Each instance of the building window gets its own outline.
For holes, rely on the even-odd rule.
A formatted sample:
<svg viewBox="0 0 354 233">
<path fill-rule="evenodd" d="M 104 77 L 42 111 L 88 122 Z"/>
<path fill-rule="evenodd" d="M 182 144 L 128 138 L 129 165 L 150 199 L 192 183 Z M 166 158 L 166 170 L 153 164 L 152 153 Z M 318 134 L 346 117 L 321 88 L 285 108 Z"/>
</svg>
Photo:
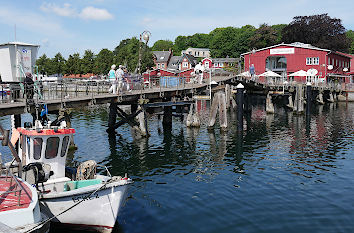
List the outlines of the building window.
<svg viewBox="0 0 354 233">
<path fill-rule="evenodd" d="M 266 70 L 277 71 L 286 71 L 287 67 L 287 59 L 284 57 L 271 56 L 266 59 Z"/>
<path fill-rule="evenodd" d="M 328 65 L 331 65 L 331 60 L 332 59 L 328 58 Z"/>
<path fill-rule="evenodd" d="M 224 66 L 223 63 L 219 63 L 219 66 L 222 67 Z"/>
<path fill-rule="evenodd" d="M 183 68 L 188 68 L 188 62 L 183 62 L 182 65 Z"/>
<path fill-rule="evenodd" d="M 157 67 L 158 68 L 160 68 L 160 64 L 158 62 Z"/>
<path fill-rule="evenodd" d="M 338 60 L 336 58 L 336 66 L 338 66 Z"/>
<path fill-rule="evenodd" d="M 165 66 L 165 64 L 161 64 L 161 68 L 164 68 Z"/>
<path fill-rule="evenodd" d="M 203 52 L 203 56 L 205 56 L 205 52 Z"/>
<path fill-rule="evenodd" d="M 306 65 L 319 65 L 319 57 L 307 57 L 306 60 Z"/>
<path fill-rule="evenodd" d="M 205 63 L 205 67 L 208 68 L 209 68 L 209 61 L 206 61 Z"/>
</svg>

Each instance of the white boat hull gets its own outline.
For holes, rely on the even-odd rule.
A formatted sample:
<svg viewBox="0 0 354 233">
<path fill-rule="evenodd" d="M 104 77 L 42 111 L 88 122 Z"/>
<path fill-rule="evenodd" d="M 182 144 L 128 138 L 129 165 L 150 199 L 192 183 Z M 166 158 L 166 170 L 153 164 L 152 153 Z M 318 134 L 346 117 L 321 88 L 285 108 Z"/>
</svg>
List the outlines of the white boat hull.
<svg viewBox="0 0 354 233">
<path fill-rule="evenodd" d="M 73 227 L 90 228 L 100 232 L 111 232 L 116 222 L 119 211 L 126 197 L 128 184 L 122 185 L 118 185 L 113 182 L 108 185 L 104 188 L 91 195 L 89 194 L 102 185 L 94 185 L 88 193 L 87 190 L 78 194 L 79 189 L 73 191 L 65 192 L 65 194 L 69 194 L 71 192 L 75 192 L 75 195 L 68 195 L 60 197 L 46 197 L 45 194 L 41 200 L 41 208 L 51 217 L 55 216 L 56 217 L 52 220 L 60 223 L 69 224 Z M 61 213 L 66 210 L 67 212 Z"/>
</svg>

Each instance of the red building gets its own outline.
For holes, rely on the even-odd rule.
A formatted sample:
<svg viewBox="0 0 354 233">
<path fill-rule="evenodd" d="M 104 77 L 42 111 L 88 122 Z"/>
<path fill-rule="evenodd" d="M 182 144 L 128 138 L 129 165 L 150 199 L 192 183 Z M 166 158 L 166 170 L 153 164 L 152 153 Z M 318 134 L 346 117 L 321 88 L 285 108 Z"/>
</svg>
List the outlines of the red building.
<svg viewBox="0 0 354 233">
<path fill-rule="evenodd" d="M 207 68 L 214 68 L 216 69 L 225 68 L 229 67 L 234 66 L 238 63 L 239 59 L 235 58 L 213 58 L 207 57 L 209 58 L 204 58 L 202 61 L 202 65 Z"/>
<path fill-rule="evenodd" d="M 298 77 L 292 78 L 287 76 L 291 73 L 301 70 L 307 71 L 310 69 L 315 69 L 316 76 L 312 77 L 308 77 L 313 82 L 322 82 L 326 81 L 328 82 L 336 80 L 340 82 L 350 82 L 350 76 L 347 74 L 351 67 L 350 63 L 351 61 L 351 57 L 345 54 L 315 47 L 310 45 L 297 42 L 290 44 L 280 44 L 256 50 L 242 54 L 241 55 L 244 59 L 244 66 L 246 71 L 249 70 L 250 65 L 254 65 L 256 74 L 258 75 L 268 70 L 274 71 L 282 76 L 289 81 L 299 81 L 297 82 L 309 81 L 309 79 L 302 79 Z"/>
</svg>

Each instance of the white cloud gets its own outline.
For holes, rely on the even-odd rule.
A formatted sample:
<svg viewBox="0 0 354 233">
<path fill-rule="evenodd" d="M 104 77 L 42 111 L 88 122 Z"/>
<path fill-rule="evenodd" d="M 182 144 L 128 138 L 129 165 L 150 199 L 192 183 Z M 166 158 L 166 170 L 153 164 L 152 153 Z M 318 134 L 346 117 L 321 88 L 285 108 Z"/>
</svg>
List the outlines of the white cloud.
<svg viewBox="0 0 354 233">
<path fill-rule="evenodd" d="M 108 20 L 113 19 L 113 15 L 109 13 L 106 9 L 96 8 L 92 6 L 88 6 L 84 8 L 79 12 L 68 3 L 66 3 L 62 6 L 59 6 L 54 3 L 46 3 L 46 2 L 41 5 L 40 9 L 45 12 L 49 13 L 53 13 L 60 16 L 67 17 L 77 17 L 86 20 Z"/>
<path fill-rule="evenodd" d="M 52 12 L 60 16 L 69 17 L 73 17 L 77 15 L 77 13 L 75 9 L 71 7 L 71 5 L 67 3 L 64 4 L 63 7 L 57 6 L 56 4 L 52 3 L 46 3 L 46 2 L 41 5 L 40 9 L 45 12 Z"/>
<path fill-rule="evenodd" d="M 113 19 L 113 15 L 112 15 L 105 9 L 101 9 L 90 6 L 84 8 L 79 15 L 80 18 L 88 20 L 108 20 Z"/>
<path fill-rule="evenodd" d="M 7 25 L 12 26 L 15 24 L 20 29 L 25 31 L 34 32 L 43 35 L 59 35 L 63 37 L 70 37 L 72 34 L 63 29 L 61 25 L 41 15 L 27 11 L 13 8 L 6 7 L 2 7 L 0 10 L 0 22 Z"/>
</svg>

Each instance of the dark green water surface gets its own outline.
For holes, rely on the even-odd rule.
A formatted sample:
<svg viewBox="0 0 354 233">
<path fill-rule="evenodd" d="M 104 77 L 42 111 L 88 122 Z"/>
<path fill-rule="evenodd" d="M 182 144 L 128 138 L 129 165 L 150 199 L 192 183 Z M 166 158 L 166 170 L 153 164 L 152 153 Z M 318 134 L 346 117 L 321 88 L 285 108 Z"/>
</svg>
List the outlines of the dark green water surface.
<svg viewBox="0 0 354 233">
<path fill-rule="evenodd" d="M 71 157 L 70 164 L 92 159 L 109 167 L 113 175 L 123 175 L 127 173 L 135 182 L 130 188 L 127 201 L 118 217 L 119 223 L 114 231 L 127 233 L 142 232 L 308 232 L 354 232 L 354 103 L 338 103 L 315 107 L 310 118 L 305 115 L 298 116 L 280 109 L 276 109 L 276 114 L 267 116 L 261 107 L 254 107 L 251 115 L 244 120 L 245 131 L 239 133 L 236 128 L 236 113 L 229 113 L 229 129 L 221 133 L 217 125 L 214 131 L 207 130 L 209 108 L 202 102 L 200 109 L 202 124 L 201 129 L 187 129 L 184 122 L 174 117 L 172 131 L 164 131 L 161 120 L 155 115 L 150 116 L 148 123 L 151 136 L 147 139 L 133 139 L 128 125 L 121 126 L 113 137 L 106 133 L 108 115 L 107 108 L 102 108 L 73 112 L 72 126 L 76 129 L 75 142 L 78 148 Z M 8 128 L 10 117 L 1 117 L 1 123 Z M 1 148 L 1 153 L 6 153 L 7 149 Z"/>
</svg>

